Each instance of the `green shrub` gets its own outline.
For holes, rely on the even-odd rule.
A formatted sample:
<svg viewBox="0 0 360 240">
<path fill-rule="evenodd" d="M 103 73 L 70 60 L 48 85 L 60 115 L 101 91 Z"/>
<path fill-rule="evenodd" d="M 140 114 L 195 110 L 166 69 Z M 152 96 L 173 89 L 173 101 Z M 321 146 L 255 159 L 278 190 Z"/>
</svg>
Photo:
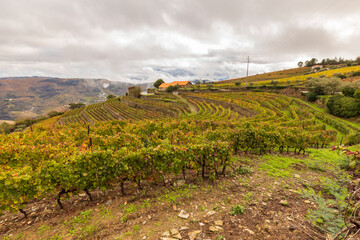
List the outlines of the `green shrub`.
<svg viewBox="0 0 360 240">
<path fill-rule="evenodd" d="M 308 92 L 306 96 L 308 100 L 308 101 L 313 102 L 314 102 L 318 99 L 318 95 L 313 91 L 309 91 L 311 92 Z"/>
<path fill-rule="evenodd" d="M 354 97 L 353 96 L 355 92 L 355 88 L 348 86 L 347 86 L 343 88 L 342 91 L 343 95 L 350 97 Z"/>
<path fill-rule="evenodd" d="M 353 96 L 354 98 L 359 99 L 360 99 L 360 89 L 358 89 L 354 92 Z"/>
<path fill-rule="evenodd" d="M 274 80 L 272 80 L 271 83 L 272 85 L 276 86 L 281 82 Z"/>
<path fill-rule="evenodd" d="M 334 73 L 333 76 L 334 77 L 340 78 L 341 79 L 345 79 L 347 76 L 341 73 Z"/>
<path fill-rule="evenodd" d="M 166 88 L 166 92 L 170 92 L 169 93 L 174 91 L 175 89 L 173 88 L 175 87 L 171 85 Z"/>
<path fill-rule="evenodd" d="M 343 117 L 347 118 L 356 116 L 360 113 L 359 108 L 359 100 L 351 97 L 347 97 L 339 95 L 337 95 L 329 98 L 328 102 L 326 104 L 330 113 L 336 116 Z"/>
<path fill-rule="evenodd" d="M 352 76 L 360 76 L 360 71 L 357 71 L 353 73 L 352 72 Z"/>
</svg>

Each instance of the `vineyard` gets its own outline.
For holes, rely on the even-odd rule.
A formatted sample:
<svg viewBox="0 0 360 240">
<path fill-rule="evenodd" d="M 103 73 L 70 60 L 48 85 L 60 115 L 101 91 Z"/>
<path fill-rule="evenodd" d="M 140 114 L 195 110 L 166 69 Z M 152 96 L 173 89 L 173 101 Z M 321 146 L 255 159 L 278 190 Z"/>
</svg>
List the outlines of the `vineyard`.
<svg viewBox="0 0 360 240">
<path fill-rule="evenodd" d="M 258 74 L 251 76 L 248 77 L 248 81 L 255 82 L 257 81 L 274 80 L 302 75 L 311 71 L 311 67 L 302 67 L 300 68 L 296 68 L 279 71 L 272 72 L 268 73 Z M 246 81 L 246 77 L 242 77 L 244 78 L 239 78 L 226 80 L 220 81 L 217 83 L 222 84 L 238 82 L 244 82 Z"/>
<path fill-rule="evenodd" d="M 258 86 L 271 85 L 273 80 L 275 80 L 280 84 L 300 84 L 306 81 L 310 77 L 314 78 L 322 76 L 331 77 L 335 74 L 348 74 L 352 72 L 356 72 L 360 70 L 360 66 L 352 66 L 350 67 L 346 67 L 316 72 L 317 73 L 309 73 L 309 68 L 306 67 L 298 69 L 298 68 L 287 70 L 275 72 L 267 74 L 261 74 L 248 77 L 248 82 L 253 86 Z M 234 86 L 234 82 L 245 82 L 247 78 L 242 78 L 238 79 L 232 79 L 218 82 L 216 85 L 218 87 L 225 87 Z"/>
<path fill-rule="evenodd" d="M 185 179 L 189 173 L 196 172 L 198 176 L 212 178 L 224 173 L 231 163 L 233 154 L 246 153 L 256 154 L 292 152 L 296 154 L 306 153 L 308 148 L 316 148 L 328 146 L 336 140 L 346 144 L 355 144 L 359 142 L 359 129 L 336 118 L 316 110 L 299 100 L 275 94 L 274 93 L 209 93 L 184 95 L 180 98 L 176 97 L 144 100 L 114 99 L 67 112 L 53 125 L 38 125 L 29 130 L 9 135 L 0 135 L 0 196 L 1 210 L 21 211 L 25 214 L 26 204 L 37 199 L 48 198 L 56 198 L 59 207 L 64 208 L 60 198 L 66 193 L 85 191 L 91 199 L 91 191 L 95 189 L 105 190 L 117 183 L 121 185 L 123 193 L 125 182 L 136 184 L 140 188 L 143 181 L 164 183 L 166 179 L 172 176 L 180 176 Z"/>
</svg>

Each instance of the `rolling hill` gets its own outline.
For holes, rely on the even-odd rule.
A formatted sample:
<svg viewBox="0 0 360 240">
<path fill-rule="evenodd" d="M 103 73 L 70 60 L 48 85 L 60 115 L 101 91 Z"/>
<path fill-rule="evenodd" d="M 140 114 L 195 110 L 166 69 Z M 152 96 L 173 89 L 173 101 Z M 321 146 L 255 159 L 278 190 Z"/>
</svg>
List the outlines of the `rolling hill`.
<svg viewBox="0 0 360 240">
<path fill-rule="evenodd" d="M 35 117 L 51 110 L 61 110 L 61 107 L 72 102 L 93 103 L 104 100 L 108 94 L 121 95 L 125 93 L 127 88 L 133 84 L 118 82 L 114 82 L 104 79 L 92 79 L 70 78 L 35 77 L 9 77 L 7 78 L 0 78 L 0 120 L 12 120 L 18 118 L 24 118 Z M 143 88 L 147 85 L 142 85 Z"/>
<path fill-rule="evenodd" d="M 266 73 L 249 76 L 248 79 L 249 82 L 263 81 L 270 80 L 274 80 L 284 78 L 292 77 L 302 75 L 311 71 L 311 67 L 302 67 L 300 68 L 296 68 L 283 70 Z M 221 84 L 228 83 L 240 82 L 244 82 L 246 81 L 246 77 L 242 77 L 240 78 L 230 79 L 217 82 L 217 83 Z"/>
</svg>

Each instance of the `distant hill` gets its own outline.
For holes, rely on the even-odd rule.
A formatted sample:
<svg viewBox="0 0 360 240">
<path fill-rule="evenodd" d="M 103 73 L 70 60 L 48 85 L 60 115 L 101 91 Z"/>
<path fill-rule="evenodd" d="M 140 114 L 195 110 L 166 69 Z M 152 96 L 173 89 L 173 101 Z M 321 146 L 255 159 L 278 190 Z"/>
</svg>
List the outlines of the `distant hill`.
<svg viewBox="0 0 360 240">
<path fill-rule="evenodd" d="M 92 79 L 70 78 L 35 77 L 8 77 L 6 78 L 0 78 L 0 120 L 12 120 L 18 118 L 34 117 L 55 109 L 58 110 L 67 104 L 75 102 L 81 102 L 87 104 L 105 100 L 107 95 L 112 94 L 117 96 L 125 93 L 128 87 L 135 84 L 120 82 L 115 82 L 104 79 Z M 146 85 L 142 85 L 144 90 Z"/>
</svg>

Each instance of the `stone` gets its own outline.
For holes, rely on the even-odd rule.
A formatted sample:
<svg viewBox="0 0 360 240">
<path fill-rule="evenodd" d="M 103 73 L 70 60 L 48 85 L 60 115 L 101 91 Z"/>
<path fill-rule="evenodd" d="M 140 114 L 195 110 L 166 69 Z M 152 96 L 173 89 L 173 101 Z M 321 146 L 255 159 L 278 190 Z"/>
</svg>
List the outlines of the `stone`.
<svg viewBox="0 0 360 240">
<path fill-rule="evenodd" d="M 182 210 L 181 210 L 178 216 L 179 217 L 184 219 L 188 219 L 189 217 L 189 215 L 186 211 Z"/>
<path fill-rule="evenodd" d="M 243 230 L 249 233 L 249 234 L 253 235 L 255 233 L 251 230 L 246 228 Z"/>
<path fill-rule="evenodd" d="M 151 215 L 149 215 L 147 216 L 150 221 L 152 219 Z"/>
<path fill-rule="evenodd" d="M 288 206 L 290 204 L 286 201 L 288 200 L 281 200 L 279 203 L 284 206 Z"/>
<path fill-rule="evenodd" d="M 201 233 L 201 230 L 197 230 L 197 231 L 190 232 L 188 235 L 190 240 L 195 240 L 197 236 Z"/>
<path fill-rule="evenodd" d="M 181 226 L 180 231 L 184 231 L 189 229 L 189 227 L 182 227 Z"/>
<path fill-rule="evenodd" d="M 223 225 L 223 221 L 221 220 L 217 220 L 216 222 L 215 220 L 215 225 L 218 226 L 222 226 Z"/>
<path fill-rule="evenodd" d="M 206 216 L 210 216 L 216 214 L 216 212 L 214 211 L 210 211 L 206 213 Z"/>
<path fill-rule="evenodd" d="M 296 178 L 300 178 L 300 175 L 298 174 L 294 174 L 295 179 Z"/>
<path fill-rule="evenodd" d="M 171 229 L 170 232 L 171 235 L 174 235 L 179 234 L 179 231 L 176 229 Z"/>
<path fill-rule="evenodd" d="M 166 237 L 170 237 L 171 235 L 169 231 L 165 231 L 167 232 L 162 233 L 162 236 Z"/>
<path fill-rule="evenodd" d="M 209 229 L 211 232 L 218 232 L 223 231 L 223 228 L 219 226 L 210 226 Z"/>
<path fill-rule="evenodd" d="M 172 236 L 174 238 L 178 239 L 182 239 L 182 237 L 180 233 L 177 234 Z"/>
<path fill-rule="evenodd" d="M 176 187 L 180 187 L 184 185 L 186 183 L 185 180 L 177 180 L 176 183 L 175 181 L 173 185 Z"/>
<path fill-rule="evenodd" d="M 201 227 L 205 225 L 204 223 L 200 222 L 199 223 L 199 224 Z"/>
<path fill-rule="evenodd" d="M 264 230 L 265 230 L 270 233 L 271 228 L 270 224 L 265 222 L 265 224 L 263 226 Z"/>
</svg>

